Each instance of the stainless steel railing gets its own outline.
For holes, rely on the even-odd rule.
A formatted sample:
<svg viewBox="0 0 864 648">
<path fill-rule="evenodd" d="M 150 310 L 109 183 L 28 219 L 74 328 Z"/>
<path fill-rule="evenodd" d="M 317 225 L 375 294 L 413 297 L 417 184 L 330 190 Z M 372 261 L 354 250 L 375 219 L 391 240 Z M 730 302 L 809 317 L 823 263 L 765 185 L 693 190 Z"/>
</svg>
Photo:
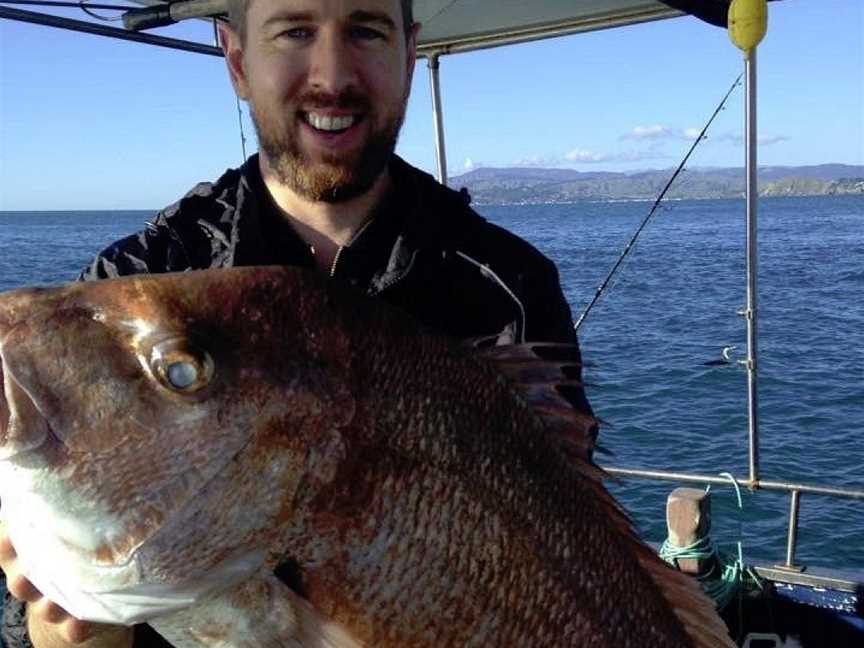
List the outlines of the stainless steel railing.
<svg viewBox="0 0 864 648">
<path fill-rule="evenodd" d="M 790 505 L 788 529 L 786 559 L 783 569 L 796 570 L 800 569 L 795 563 L 795 554 L 797 547 L 799 516 L 801 495 L 805 493 L 812 495 L 826 496 L 850 499 L 864 500 L 864 490 L 859 489 L 818 485 L 774 480 L 755 480 L 734 478 L 738 485 L 753 490 L 766 490 L 790 493 Z M 729 477 L 680 472 L 662 471 L 601 466 L 610 475 L 665 481 L 697 483 L 707 485 L 730 485 Z"/>
</svg>

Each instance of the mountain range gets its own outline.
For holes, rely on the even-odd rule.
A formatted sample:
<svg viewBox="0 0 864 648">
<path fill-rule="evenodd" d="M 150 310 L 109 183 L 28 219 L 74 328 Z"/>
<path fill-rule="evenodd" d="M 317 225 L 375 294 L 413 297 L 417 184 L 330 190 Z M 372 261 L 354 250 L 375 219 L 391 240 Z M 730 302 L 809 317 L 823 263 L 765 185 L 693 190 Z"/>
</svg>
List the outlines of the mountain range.
<svg viewBox="0 0 864 648">
<path fill-rule="evenodd" d="M 631 172 L 582 172 L 571 169 L 549 168 L 501 168 L 481 167 L 450 179 L 449 185 L 454 188 L 466 188 L 475 204 L 516 204 L 565 203 L 583 200 L 652 200 L 657 198 L 673 173 L 672 169 Z M 864 165 L 825 164 L 813 166 L 765 166 L 759 168 L 758 179 L 759 194 L 763 196 L 793 196 L 855 194 L 864 195 Z M 744 168 L 692 168 L 681 173 L 666 195 L 668 199 L 739 198 L 744 195 L 746 178 Z"/>
</svg>

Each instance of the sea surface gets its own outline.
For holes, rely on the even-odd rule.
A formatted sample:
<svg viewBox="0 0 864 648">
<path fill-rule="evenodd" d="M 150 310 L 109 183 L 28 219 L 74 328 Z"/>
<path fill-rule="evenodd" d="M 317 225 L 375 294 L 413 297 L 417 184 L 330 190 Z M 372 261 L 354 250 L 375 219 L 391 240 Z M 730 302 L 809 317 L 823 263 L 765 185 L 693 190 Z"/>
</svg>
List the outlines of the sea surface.
<svg viewBox="0 0 864 648">
<path fill-rule="evenodd" d="M 613 455 L 598 457 L 603 465 L 719 474 L 748 475 L 746 371 L 736 366 L 707 366 L 727 346 L 735 345 L 734 360 L 746 357 L 746 323 L 736 312 L 745 306 L 745 216 L 743 200 L 671 201 L 652 219 L 610 290 L 589 315 L 580 331 L 591 403 L 604 422 L 600 441 Z M 764 198 L 759 206 L 759 266 L 761 467 L 763 478 L 864 489 L 864 197 Z M 650 207 L 650 202 L 585 203 L 561 205 L 479 206 L 481 214 L 523 236 L 558 263 L 564 290 L 576 318 L 590 300 Z M 0 212 L 0 290 L 30 285 L 59 283 L 73 279 L 96 252 L 114 240 L 140 229 L 153 212 Z M 713 539 L 729 553 L 741 539 L 745 560 L 783 562 L 790 496 L 772 492 L 744 493 L 740 512 L 731 486 L 713 486 Z M 849 569 L 864 574 L 864 501 L 802 495 L 798 560 L 805 565 Z M 631 479 L 610 483 L 645 538 L 660 542 L 665 536 L 665 498 L 679 484 Z"/>
</svg>

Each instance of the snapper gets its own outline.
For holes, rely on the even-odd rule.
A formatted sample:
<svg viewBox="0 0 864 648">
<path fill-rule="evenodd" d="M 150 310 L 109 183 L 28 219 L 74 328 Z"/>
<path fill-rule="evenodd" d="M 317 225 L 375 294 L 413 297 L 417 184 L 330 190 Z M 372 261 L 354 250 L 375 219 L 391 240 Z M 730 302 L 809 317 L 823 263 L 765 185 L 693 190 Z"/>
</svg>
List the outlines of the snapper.
<svg viewBox="0 0 864 648">
<path fill-rule="evenodd" d="M 626 516 L 602 485 L 602 473 L 590 461 L 597 420 L 569 406 L 561 395 L 580 395 L 574 349 L 564 345 L 530 344 L 478 350 L 431 333 L 403 314 L 302 269 L 266 266 L 134 277 L 0 294 L 0 497 L 8 529 L 28 576 L 40 590 L 79 618 L 110 623 L 149 623 L 175 646 L 395 647 L 500 646 L 733 646 L 723 625 L 698 586 L 660 561 L 636 536 Z"/>
</svg>

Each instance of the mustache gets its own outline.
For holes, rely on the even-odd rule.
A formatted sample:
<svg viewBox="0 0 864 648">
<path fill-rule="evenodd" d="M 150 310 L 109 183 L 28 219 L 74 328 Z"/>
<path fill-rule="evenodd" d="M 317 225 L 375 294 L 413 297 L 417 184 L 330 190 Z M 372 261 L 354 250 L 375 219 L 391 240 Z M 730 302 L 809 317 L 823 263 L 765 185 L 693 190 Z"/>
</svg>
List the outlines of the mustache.
<svg viewBox="0 0 864 648">
<path fill-rule="evenodd" d="M 330 93 L 319 91 L 309 91 L 300 97 L 298 103 L 304 110 L 321 109 L 335 109 L 365 112 L 371 110 L 372 104 L 367 96 L 350 87 L 337 93 Z"/>
</svg>

